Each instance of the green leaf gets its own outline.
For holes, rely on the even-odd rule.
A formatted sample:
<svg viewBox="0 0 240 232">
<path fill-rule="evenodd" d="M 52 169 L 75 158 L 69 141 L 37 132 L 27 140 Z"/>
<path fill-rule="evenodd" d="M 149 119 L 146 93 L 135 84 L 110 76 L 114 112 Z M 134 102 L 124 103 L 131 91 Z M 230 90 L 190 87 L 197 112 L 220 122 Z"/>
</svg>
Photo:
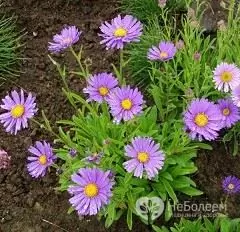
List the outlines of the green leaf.
<svg viewBox="0 0 240 232">
<path fill-rule="evenodd" d="M 187 195 L 192 196 L 198 196 L 203 194 L 203 192 L 192 187 L 188 187 L 184 188 L 181 188 L 177 190 Z"/>
<path fill-rule="evenodd" d="M 72 207 L 70 207 L 67 212 L 67 214 L 72 214 L 70 213 L 74 212 L 75 209 Z"/>
<path fill-rule="evenodd" d="M 156 232 L 169 232 L 169 230 L 165 227 L 163 227 L 161 228 L 155 225 L 152 225 L 153 230 Z"/>
<path fill-rule="evenodd" d="M 105 223 L 106 228 L 109 228 L 112 224 L 114 222 L 116 215 L 116 206 L 114 202 L 113 202 L 108 206 L 107 211 L 107 217 Z"/>
<path fill-rule="evenodd" d="M 163 179 L 159 180 L 162 182 L 167 192 L 172 199 L 173 199 L 174 203 L 177 203 L 178 201 L 178 200 L 174 191 L 172 187 L 167 180 Z"/>
<path fill-rule="evenodd" d="M 160 173 L 160 177 L 162 177 L 170 181 L 173 181 L 173 179 L 171 175 L 170 173 L 169 175 L 169 173 L 165 171 L 165 172 Z"/>
<path fill-rule="evenodd" d="M 223 218 L 220 222 L 220 232 L 233 232 L 229 229 L 231 228 L 231 223 L 227 218 Z"/>
<path fill-rule="evenodd" d="M 126 172 L 125 171 L 121 166 L 117 164 L 115 168 L 117 172 L 121 174 L 123 176 L 125 176 Z"/>
<path fill-rule="evenodd" d="M 171 204 L 169 200 L 165 201 L 167 202 L 165 208 L 165 221 L 169 221 L 171 218 L 173 214 L 172 208 Z"/>
<path fill-rule="evenodd" d="M 126 173 L 125 175 L 124 182 L 125 184 L 129 184 L 129 183 L 132 178 L 132 173 Z"/>
<path fill-rule="evenodd" d="M 199 148 L 205 149 L 208 150 L 212 150 L 213 149 L 211 145 L 204 143 L 193 143 L 193 145 Z"/>
<path fill-rule="evenodd" d="M 127 223 L 129 230 L 132 230 L 132 222 L 133 224 L 132 217 L 132 211 L 129 206 L 127 213 Z"/>
</svg>

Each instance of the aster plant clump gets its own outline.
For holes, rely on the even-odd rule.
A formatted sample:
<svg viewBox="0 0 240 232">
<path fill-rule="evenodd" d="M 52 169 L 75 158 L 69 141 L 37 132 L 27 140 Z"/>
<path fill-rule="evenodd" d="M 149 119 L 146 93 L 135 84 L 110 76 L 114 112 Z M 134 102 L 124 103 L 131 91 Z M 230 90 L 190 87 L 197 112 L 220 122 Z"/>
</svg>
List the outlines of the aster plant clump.
<svg viewBox="0 0 240 232">
<path fill-rule="evenodd" d="M 144 32 L 139 43 L 135 43 L 126 48 L 129 60 L 128 70 L 135 84 L 143 90 L 145 95 L 150 95 L 150 101 L 152 100 L 157 107 L 160 121 L 179 119 L 184 121 L 184 125 L 183 130 L 194 140 L 220 140 L 231 145 L 230 152 L 234 155 L 239 153 L 239 146 L 240 128 L 238 108 L 240 107 L 240 81 L 239 77 L 240 69 L 240 62 L 238 54 L 240 49 L 238 32 L 240 16 L 236 13 L 239 6 L 235 1 L 231 1 L 228 6 L 229 11 L 227 27 L 224 29 L 219 27 L 215 38 L 210 37 L 204 33 L 204 25 L 201 24 L 202 18 L 202 5 L 204 1 L 185 1 L 188 11 L 187 16 L 183 14 L 180 21 L 178 17 L 174 17 L 169 6 L 170 2 L 168 0 L 166 6 L 162 7 L 159 12 L 152 11 L 151 15 L 145 23 Z M 217 106 L 221 110 L 209 119 L 206 126 L 200 126 L 192 118 L 193 122 L 190 127 L 190 120 L 185 119 L 190 114 L 183 114 L 183 112 L 187 112 L 192 102 L 203 98 Z M 159 8 L 159 1 L 150 1 L 146 2 L 142 1 L 136 1 L 123 4 L 129 7 L 123 8 L 128 12 L 132 12 L 135 16 L 144 14 L 148 9 L 149 5 L 153 3 L 152 8 Z M 210 122 L 212 119 L 216 121 L 217 127 L 213 128 Z M 190 8 L 191 4 L 197 4 L 194 9 Z M 220 116 L 216 114 L 220 114 L 223 119 L 218 122 Z M 199 104 L 200 109 L 205 107 Z M 206 128 L 210 134 L 206 133 L 202 136 L 206 132 Z M 181 21 L 180 25 L 176 23 Z M 230 44 L 226 41 L 232 41 Z"/>
<path fill-rule="evenodd" d="M 137 86 L 126 84 L 124 70 L 126 63 L 123 56 L 123 51 L 126 45 L 139 42 L 143 27 L 139 20 L 130 15 L 123 16 L 119 15 L 110 22 L 106 22 L 101 25 L 99 36 L 103 38 L 101 43 L 108 49 L 113 49 L 119 53 L 120 59 L 119 67 L 112 65 L 114 72 L 90 73 L 89 68 L 82 59 L 82 47 L 79 53 L 75 51 L 74 44 L 79 39 L 80 30 L 75 27 L 65 29 L 58 35 L 54 36 L 53 42 L 49 43 L 49 49 L 52 53 L 69 50 L 77 60 L 81 71 L 77 72 L 70 70 L 69 72 L 76 74 L 85 79 L 85 86 L 81 93 L 76 93 L 69 89 L 67 75 L 68 70 L 56 62 L 52 56 L 50 58 L 59 71 L 64 83 L 64 93 L 76 111 L 71 120 L 59 120 L 59 133 L 54 132 L 58 149 L 53 150 L 47 142 L 36 142 L 35 146 L 30 146 L 27 168 L 30 175 L 36 178 L 44 176 L 50 166 L 56 167 L 60 178 L 60 190 L 69 192 L 70 211 L 75 210 L 80 216 L 93 215 L 98 215 L 106 218 L 106 226 L 108 227 L 122 215 L 127 215 L 127 226 L 131 229 L 133 225 L 133 215 L 137 213 L 134 205 L 140 197 L 160 196 L 167 205 L 172 200 L 175 205 L 178 201 L 177 191 L 194 197 L 203 193 L 196 189 L 196 185 L 189 176 L 197 170 L 192 160 L 196 155 L 198 147 L 179 129 L 183 126 L 180 120 L 175 122 L 171 120 L 158 124 L 159 115 L 156 106 L 147 106 L 144 94 Z M 176 51 L 174 44 L 163 44 L 162 52 L 168 53 L 164 60 L 172 59 Z M 45 124 L 40 125 L 51 132 L 54 131 L 45 116 Z M 165 219 L 169 220 L 172 214 L 168 207 L 165 212 Z M 56 157 L 62 160 L 61 167 L 55 161 Z M 175 131 L 169 136 L 170 130 Z M 67 131 L 62 128 L 68 127 Z"/>
</svg>

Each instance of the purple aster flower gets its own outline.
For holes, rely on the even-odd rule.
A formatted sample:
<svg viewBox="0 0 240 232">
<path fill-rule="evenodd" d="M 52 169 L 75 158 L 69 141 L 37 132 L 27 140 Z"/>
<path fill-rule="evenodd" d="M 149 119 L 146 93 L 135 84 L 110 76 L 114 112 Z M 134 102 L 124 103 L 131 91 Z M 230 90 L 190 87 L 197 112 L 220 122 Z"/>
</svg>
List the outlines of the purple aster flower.
<svg viewBox="0 0 240 232">
<path fill-rule="evenodd" d="M 85 88 L 84 87 L 83 92 L 89 94 L 89 101 L 93 101 L 92 100 L 100 103 L 107 98 L 111 90 L 117 86 L 118 84 L 118 80 L 110 73 L 100 73 L 90 77 L 87 81 L 87 88 Z"/>
<path fill-rule="evenodd" d="M 134 41 L 136 42 L 140 40 L 139 37 L 141 36 L 142 32 L 142 25 L 137 19 L 130 15 L 127 15 L 122 18 L 119 14 L 117 17 L 111 20 L 111 23 L 106 22 L 101 25 L 100 29 L 102 33 L 98 35 L 104 38 L 103 39 L 100 43 L 106 45 L 106 49 L 112 49 L 116 48 L 119 49 L 123 49 L 124 45 L 124 44 L 129 43 Z"/>
<path fill-rule="evenodd" d="M 231 97 L 233 101 L 234 105 L 235 105 L 239 107 L 240 107 L 240 85 L 237 86 L 232 90 Z"/>
<path fill-rule="evenodd" d="M 71 179 L 76 185 L 68 187 L 68 193 L 75 195 L 69 200 L 73 207 L 77 210 L 79 215 L 96 215 L 100 210 L 104 206 L 108 204 L 112 195 L 111 189 L 112 185 L 111 181 L 109 177 L 110 171 L 105 172 L 97 168 L 81 168 L 77 173 L 72 175 Z"/>
<path fill-rule="evenodd" d="M 186 131 L 188 132 L 192 140 L 193 139 L 197 139 L 201 142 L 203 138 L 207 140 L 213 140 L 217 138 L 218 134 L 218 132 L 221 128 L 221 123 L 222 115 L 218 107 L 218 106 L 211 102 L 210 103 L 207 99 L 201 98 L 203 99 L 199 99 L 193 100 L 189 106 L 184 114 L 184 122 Z"/>
<path fill-rule="evenodd" d="M 76 26 L 69 26 L 64 28 L 63 28 L 59 35 L 58 34 L 54 35 L 53 40 L 53 42 L 49 42 L 48 50 L 51 52 L 56 53 L 66 49 L 66 48 L 70 47 L 74 44 L 77 43 L 82 32 L 77 29 Z"/>
<path fill-rule="evenodd" d="M 6 151 L 2 150 L 0 150 L 0 171 L 1 169 L 5 169 L 9 168 L 10 164 L 11 158 Z"/>
<path fill-rule="evenodd" d="M 225 193 L 226 192 L 228 194 L 235 194 L 240 192 L 240 179 L 234 176 L 227 176 L 227 178 L 226 176 L 222 182 L 222 187 Z"/>
<path fill-rule="evenodd" d="M 167 61 L 173 59 L 174 55 L 176 54 L 177 48 L 175 46 L 172 42 L 167 42 L 163 41 L 159 43 L 158 47 L 156 46 L 152 46 L 152 48 L 150 48 L 147 55 L 149 60 L 154 60 Z"/>
<path fill-rule="evenodd" d="M 77 154 L 77 150 L 73 148 L 70 148 L 68 153 L 70 153 L 68 154 L 72 157 L 75 157 Z"/>
<path fill-rule="evenodd" d="M 129 145 L 125 146 L 125 155 L 131 159 L 123 163 L 124 168 L 129 172 L 134 172 L 134 176 L 142 178 L 144 172 L 146 172 L 148 180 L 149 179 L 151 179 L 155 177 L 162 168 L 164 164 L 164 161 L 165 157 L 163 153 L 160 149 L 160 146 L 153 141 L 152 138 L 142 137 L 137 137 L 132 140 L 132 141 L 131 145 Z"/>
<path fill-rule="evenodd" d="M 30 148 L 28 150 L 32 155 L 27 158 L 27 160 L 30 162 L 27 164 L 27 168 L 29 173 L 32 177 L 36 178 L 40 177 L 45 176 L 47 170 L 49 166 L 51 166 L 54 162 L 56 158 L 56 157 L 53 153 L 52 148 L 49 143 L 48 143 L 45 141 L 42 142 L 38 141 L 35 144 L 35 146 L 30 146 Z"/>
<path fill-rule="evenodd" d="M 226 128 L 225 127 L 229 128 L 235 124 L 240 120 L 240 116 L 239 112 L 238 107 L 233 104 L 232 100 L 228 99 L 221 99 L 217 101 L 222 117 L 221 124 L 222 122 L 222 128 Z"/>
<path fill-rule="evenodd" d="M 240 70 L 235 64 L 231 64 L 225 63 L 223 62 L 216 67 L 213 73 L 214 73 L 214 77 L 213 80 L 215 84 L 215 88 L 219 90 L 220 91 L 229 92 L 229 90 L 233 90 L 234 88 L 240 84 Z"/>
<path fill-rule="evenodd" d="M 118 123 L 122 120 L 127 121 L 131 119 L 136 115 L 140 114 L 142 112 L 143 104 L 144 103 L 142 94 L 139 92 L 137 88 L 133 89 L 131 89 L 129 85 L 125 87 L 119 88 L 120 87 L 115 88 L 109 95 L 108 102 L 110 106 L 110 111 L 114 118 L 114 121 Z"/>
<path fill-rule="evenodd" d="M 7 112 L 0 114 L 0 121 L 3 125 L 6 130 L 6 132 L 14 133 L 16 135 L 18 131 L 22 128 L 27 128 L 28 126 L 28 119 L 32 118 L 37 111 L 35 100 L 35 96 L 34 98 L 30 92 L 25 100 L 23 89 L 20 92 L 20 94 L 15 91 L 15 90 L 11 92 L 11 95 L 7 95 L 4 99 L 2 99 L 3 104 L 1 105 L 0 106 L 2 109 L 7 111 Z"/>
</svg>

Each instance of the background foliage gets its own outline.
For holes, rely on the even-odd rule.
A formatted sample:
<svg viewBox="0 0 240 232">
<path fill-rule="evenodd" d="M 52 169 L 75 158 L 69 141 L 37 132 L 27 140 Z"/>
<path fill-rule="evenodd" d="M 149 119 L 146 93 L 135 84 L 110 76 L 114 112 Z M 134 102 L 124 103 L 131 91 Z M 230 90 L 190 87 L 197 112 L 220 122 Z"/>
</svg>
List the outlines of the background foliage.
<svg viewBox="0 0 240 232">
<path fill-rule="evenodd" d="M 20 59 L 20 50 L 21 46 L 20 41 L 21 37 L 21 33 L 19 33 L 16 27 L 16 19 L 15 17 L 11 17 L 1 16 L 0 21 L 0 85 L 2 84 L 4 80 L 8 80 L 7 79 L 17 75 L 19 73 L 17 65 Z"/>
</svg>

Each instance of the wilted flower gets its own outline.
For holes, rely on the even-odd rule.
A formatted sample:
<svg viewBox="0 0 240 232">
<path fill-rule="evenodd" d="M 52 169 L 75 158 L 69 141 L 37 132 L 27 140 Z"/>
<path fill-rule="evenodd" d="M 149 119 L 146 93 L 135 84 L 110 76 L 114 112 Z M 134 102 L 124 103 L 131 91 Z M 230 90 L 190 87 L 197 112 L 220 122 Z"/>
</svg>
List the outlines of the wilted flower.
<svg viewBox="0 0 240 232">
<path fill-rule="evenodd" d="M 103 145 L 109 145 L 111 142 L 112 141 L 108 138 L 103 140 Z"/>
<path fill-rule="evenodd" d="M 239 178 L 238 178 L 234 176 L 228 176 L 224 178 L 222 182 L 222 187 L 225 193 L 226 192 L 228 194 L 235 194 L 240 192 L 240 182 Z"/>
<path fill-rule="evenodd" d="M 233 89 L 231 95 L 234 105 L 238 106 L 239 108 L 240 106 L 240 85 L 239 85 Z"/>
<path fill-rule="evenodd" d="M 56 175 L 61 175 L 63 172 L 64 171 L 60 168 L 57 168 L 56 171 Z"/>
<path fill-rule="evenodd" d="M 75 157 L 77 154 L 77 150 L 73 148 L 70 148 L 68 153 L 70 153 L 68 154 L 72 157 Z"/>
<path fill-rule="evenodd" d="M 185 45 L 183 40 L 179 40 L 175 43 L 175 47 L 179 50 L 183 49 Z"/>
<path fill-rule="evenodd" d="M 125 155 L 131 159 L 122 164 L 128 172 L 133 172 L 134 176 L 142 178 L 144 173 L 145 172 L 146 172 L 147 178 L 150 179 L 154 178 L 162 168 L 164 164 L 164 161 L 165 157 L 163 153 L 160 149 L 160 146 L 153 141 L 152 138 L 144 137 L 137 137 L 132 140 L 132 141 L 131 145 L 129 145 L 125 146 Z"/>
<path fill-rule="evenodd" d="M 160 8 L 164 8 L 166 6 L 167 0 L 158 0 L 158 5 Z"/>
<path fill-rule="evenodd" d="M 91 101 L 95 101 L 100 103 L 107 99 L 110 93 L 110 91 L 114 89 L 118 84 L 118 80 L 114 77 L 112 73 L 98 73 L 100 74 L 92 75 L 87 81 L 87 87 L 83 89 L 83 92 L 89 94 L 89 96 L 88 100 Z"/>
<path fill-rule="evenodd" d="M 27 158 L 28 161 L 27 168 L 30 175 L 35 178 L 41 177 L 45 175 L 47 171 L 48 167 L 50 167 L 54 162 L 56 158 L 56 157 L 53 153 L 52 148 L 49 143 L 48 143 L 45 141 L 42 142 L 38 141 L 35 144 L 35 146 L 30 146 L 30 148 L 28 150 L 32 155 Z"/>
<path fill-rule="evenodd" d="M 49 42 L 48 50 L 54 53 L 56 53 L 66 49 L 66 48 L 70 47 L 74 44 L 77 43 L 82 32 L 77 29 L 76 26 L 68 26 L 64 28 L 63 28 L 59 35 L 58 34 L 54 35 L 53 40 L 53 42 Z"/>
<path fill-rule="evenodd" d="M 71 180 L 77 185 L 70 186 L 67 191 L 75 196 L 69 199 L 69 200 L 73 207 L 77 210 L 79 215 L 96 215 L 100 210 L 104 206 L 108 204 L 112 195 L 111 191 L 113 184 L 109 177 L 110 171 L 105 172 L 97 168 L 81 168 L 77 173 L 72 175 Z"/>
<path fill-rule="evenodd" d="M 189 89 L 185 90 L 185 96 L 188 98 L 193 98 L 194 96 L 194 92 L 191 88 L 187 88 Z"/>
<path fill-rule="evenodd" d="M 240 120 L 240 114 L 237 106 L 234 105 L 231 99 L 221 99 L 217 101 L 218 105 L 218 106 L 222 115 L 222 118 L 221 123 L 223 128 L 227 127 L 228 128 L 229 128 L 235 124 Z"/>
<path fill-rule="evenodd" d="M 0 150 L 0 170 L 2 169 L 6 169 L 10 166 L 10 162 L 11 158 L 6 151 L 2 150 Z"/>
<path fill-rule="evenodd" d="M 201 141 L 203 138 L 207 140 L 213 140 L 217 138 L 218 134 L 218 132 L 221 128 L 220 121 L 221 123 L 222 115 L 218 107 L 214 103 L 210 102 L 206 99 L 195 99 L 197 100 L 193 100 L 189 106 L 184 114 L 184 122 L 186 131 L 187 131 L 192 139 L 197 139 Z"/>
<path fill-rule="evenodd" d="M 193 21 L 190 21 L 190 25 L 195 28 L 199 28 L 200 26 L 199 21 L 195 20 L 191 20 Z"/>
<path fill-rule="evenodd" d="M 187 15 L 190 19 L 194 19 L 195 21 L 196 17 L 196 13 L 194 9 L 189 7 L 187 10 Z"/>
<path fill-rule="evenodd" d="M 217 22 L 218 29 L 221 31 L 226 31 L 227 27 L 225 21 L 223 20 L 221 20 Z"/>
<path fill-rule="evenodd" d="M 222 8 L 227 9 L 227 6 L 225 1 L 223 0 L 221 2 L 220 0 L 220 5 Z"/>
<path fill-rule="evenodd" d="M 154 60 L 167 61 L 173 59 L 174 56 L 177 50 L 175 46 L 172 42 L 167 42 L 163 41 L 159 43 L 158 47 L 155 46 L 151 46 L 153 47 L 149 49 L 147 56 L 149 60 Z"/>
<path fill-rule="evenodd" d="M 233 90 L 236 86 L 240 84 L 240 70 L 235 64 L 231 64 L 225 63 L 223 62 L 216 67 L 213 73 L 214 73 L 214 79 L 213 77 L 215 84 L 215 88 L 219 90 L 220 91 L 228 92 L 229 90 Z"/>
<path fill-rule="evenodd" d="M 106 22 L 101 25 L 100 29 L 102 33 L 98 35 L 102 37 L 104 37 L 100 44 L 105 44 L 107 49 L 123 49 L 124 45 L 127 43 L 133 42 L 133 41 L 137 42 L 141 39 L 138 38 L 141 36 L 143 27 L 142 26 L 142 25 L 137 19 L 130 15 L 127 15 L 122 18 L 119 14 L 117 17 L 111 20 L 111 23 Z"/>
<path fill-rule="evenodd" d="M 91 66 L 93 62 L 92 59 L 88 57 L 88 59 L 87 57 L 84 61 L 84 64 L 89 67 L 90 66 Z"/>
<path fill-rule="evenodd" d="M 7 111 L 7 112 L 0 114 L 0 121 L 3 125 L 3 126 L 6 130 L 6 132 L 14 133 L 16 135 L 18 131 L 22 129 L 23 128 L 27 128 L 28 126 L 28 119 L 32 118 L 37 111 L 35 100 L 35 96 L 34 98 L 30 92 L 25 100 L 23 89 L 21 89 L 20 94 L 15 91 L 15 90 L 11 92 L 11 95 L 4 96 L 6 97 L 2 99 L 3 104 L 1 105 L 0 106 L 2 109 Z"/>
<path fill-rule="evenodd" d="M 193 58 L 195 61 L 199 61 L 201 58 L 201 54 L 199 52 L 195 52 L 193 56 Z"/>
<path fill-rule="evenodd" d="M 86 159 L 88 162 L 98 164 L 100 163 L 101 159 L 103 156 L 103 152 L 96 153 L 95 151 L 95 153 L 91 153 Z"/>
<path fill-rule="evenodd" d="M 142 112 L 143 104 L 144 103 L 142 94 L 139 92 L 137 88 L 133 89 L 131 89 L 129 85 L 125 87 L 119 88 L 120 87 L 115 88 L 109 95 L 108 102 L 110 107 L 111 113 L 114 117 L 114 121 L 118 123 L 122 120 L 127 121 L 131 119 L 136 115 L 140 114 Z"/>
</svg>

